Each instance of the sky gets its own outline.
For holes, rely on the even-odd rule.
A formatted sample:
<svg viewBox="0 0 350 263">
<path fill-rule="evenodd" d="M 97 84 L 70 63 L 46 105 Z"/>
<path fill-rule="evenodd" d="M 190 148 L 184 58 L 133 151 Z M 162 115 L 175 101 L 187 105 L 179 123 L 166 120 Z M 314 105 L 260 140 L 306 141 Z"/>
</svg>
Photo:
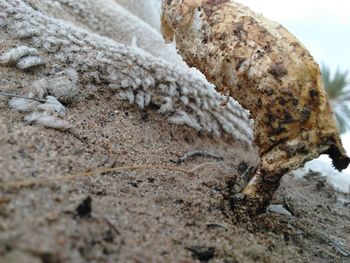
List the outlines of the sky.
<svg viewBox="0 0 350 263">
<path fill-rule="evenodd" d="M 242 0 L 236 0 L 236 1 L 249 6 L 252 10 L 262 14 L 266 17 L 281 24 L 297 37 L 306 47 L 314 57 L 318 63 L 328 65 L 333 72 L 338 68 L 343 71 L 350 71 L 350 0 L 335 0 L 331 1 L 319 0 Z M 350 156 L 350 132 L 342 136 L 343 144 Z M 323 155 L 319 160 L 330 163 L 330 160 Z M 343 172 L 350 174 L 350 167 Z"/>
<path fill-rule="evenodd" d="M 253 10 L 262 14 L 266 17 L 281 24 L 298 37 L 300 41 L 304 44 L 319 63 L 324 63 L 329 66 L 335 71 L 338 67 L 343 70 L 350 70 L 350 0 L 335 0 L 331 1 L 319 0 L 261 0 L 238 0 L 236 1 L 248 6 Z"/>
</svg>

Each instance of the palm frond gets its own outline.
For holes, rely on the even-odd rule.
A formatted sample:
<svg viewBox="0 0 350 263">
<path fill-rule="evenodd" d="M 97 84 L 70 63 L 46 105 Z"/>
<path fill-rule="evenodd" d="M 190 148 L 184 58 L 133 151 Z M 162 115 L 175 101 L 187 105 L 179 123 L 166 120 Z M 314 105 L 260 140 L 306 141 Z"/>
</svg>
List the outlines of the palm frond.
<svg viewBox="0 0 350 263">
<path fill-rule="evenodd" d="M 333 106 L 334 113 L 336 118 L 339 129 L 341 133 L 345 133 L 346 131 L 350 130 L 350 93 L 350 82 L 348 76 L 349 71 L 341 71 L 337 69 L 334 75 L 332 75 L 329 67 L 323 65 L 321 69 L 324 86 Z"/>
<path fill-rule="evenodd" d="M 335 109 L 334 111 L 337 123 L 339 129 L 341 134 L 346 132 L 346 131 L 350 130 L 350 111 L 349 107 L 342 107 L 342 109 L 341 110 L 337 109 L 337 110 Z"/>
<path fill-rule="evenodd" d="M 348 78 L 348 71 L 340 71 L 338 68 L 333 76 L 332 77 L 329 67 L 323 65 L 322 68 L 322 76 L 326 91 L 331 99 L 335 99 L 346 93 L 346 87 L 350 84 Z"/>
</svg>

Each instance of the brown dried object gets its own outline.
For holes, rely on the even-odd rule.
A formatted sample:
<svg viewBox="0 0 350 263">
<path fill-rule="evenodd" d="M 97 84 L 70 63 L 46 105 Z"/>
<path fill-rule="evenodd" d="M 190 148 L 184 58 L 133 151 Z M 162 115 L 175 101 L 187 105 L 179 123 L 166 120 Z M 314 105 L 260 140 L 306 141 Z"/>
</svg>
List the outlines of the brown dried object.
<svg viewBox="0 0 350 263">
<path fill-rule="evenodd" d="M 163 0 L 162 29 L 164 37 L 170 42 L 175 36 L 177 48 L 188 64 L 201 70 L 210 81 L 214 83 L 221 93 L 228 93 L 244 107 L 249 110 L 254 121 L 254 141 L 259 148 L 260 162 L 247 186 L 242 191 L 245 202 L 249 204 L 253 213 L 262 212 L 271 199 L 273 194 L 278 187 L 281 177 L 288 172 L 304 165 L 304 163 L 317 157 L 321 154 L 329 154 L 335 168 L 341 170 L 347 167 L 350 161 L 342 145 L 334 117 L 322 83 L 319 67 L 307 50 L 297 39 L 282 26 L 265 18 L 242 5 L 229 0 Z"/>
</svg>

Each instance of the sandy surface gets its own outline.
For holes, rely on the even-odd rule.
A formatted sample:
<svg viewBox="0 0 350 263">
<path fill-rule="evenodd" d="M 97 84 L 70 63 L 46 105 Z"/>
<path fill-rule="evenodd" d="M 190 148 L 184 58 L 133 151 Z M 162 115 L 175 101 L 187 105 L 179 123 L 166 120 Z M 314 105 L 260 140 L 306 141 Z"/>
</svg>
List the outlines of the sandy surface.
<svg viewBox="0 0 350 263">
<path fill-rule="evenodd" d="M 72 131 L 62 132 L 45 128 L 39 125 L 28 126 L 23 121 L 24 114 L 9 109 L 6 101 L 0 102 L 0 183 L 28 179 L 42 179 L 79 173 L 97 168 L 109 168 L 139 164 L 160 164 L 189 170 L 200 165 L 192 174 L 160 169 L 149 169 L 95 174 L 91 177 L 80 177 L 68 182 L 56 181 L 46 184 L 20 188 L 6 187 L 0 191 L 0 262 L 14 263 L 103 262 L 349 262 L 350 236 L 350 207 L 339 200 L 349 200 L 349 196 L 342 196 L 336 192 L 319 176 L 311 173 L 303 179 L 286 176 L 274 200 L 278 204 L 283 204 L 292 212 L 293 217 L 267 213 L 255 218 L 250 218 L 233 212 L 230 207 L 230 196 L 238 191 L 242 185 L 244 169 L 257 163 L 255 150 L 243 145 L 218 138 L 211 138 L 184 127 L 170 125 L 152 109 L 142 112 L 126 103 L 119 101 L 111 94 L 98 92 L 91 100 L 83 101 L 68 109 L 68 119 L 73 125 Z M 221 158 L 194 157 L 181 164 L 175 164 L 170 161 L 194 150 L 206 150 Z"/>
<path fill-rule="evenodd" d="M 66 120 L 72 124 L 72 129 L 65 132 L 49 129 L 39 125 L 27 125 L 23 120 L 25 115 L 9 108 L 7 99 L 0 98 L 0 263 L 167 262 L 215 262 L 230 263 L 245 262 L 350 262 L 350 197 L 336 192 L 319 174 L 309 173 L 304 179 L 286 175 L 273 202 L 284 206 L 292 213 L 292 217 L 268 213 L 252 218 L 231 209 L 230 198 L 240 190 L 249 174 L 248 170 L 257 163 L 256 149 L 222 138 L 212 138 L 185 127 L 169 125 L 164 116 L 157 115 L 155 106 L 142 111 L 119 100 L 102 85 L 94 87 L 95 92 L 84 96 L 86 99 L 67 106 Z M 29 85 L 42 73 L 28 72 L 24 73 L 13 68 L 0 67 L 0 90 L 18 94 L 27 94 Z M 70 181 L 55 180 L 43 183 L 45 179 L 59 178 L 99 169 L 112 169 L 145 164 L 147 169 L 127 169 L 110 172 L 89 173 L 93 176 L 76 176 Z M 176 164 L 170 161 L 197 150 L 212 153 L 212 157 L 195 156 L 182 163 Z M 15 187 L 8 182 L 23 182 L 23 180 L 35 180 L 42 182 L 23 187 Z M 159 165 L 165 166 L 170 169 L 162 169 Z M 85 92 L 89 88 L 79 87 Z M 0 44 L 6 40 L 0 37 Z M 63 16 L 60 11 L 56 16 Z"/>
</svg>

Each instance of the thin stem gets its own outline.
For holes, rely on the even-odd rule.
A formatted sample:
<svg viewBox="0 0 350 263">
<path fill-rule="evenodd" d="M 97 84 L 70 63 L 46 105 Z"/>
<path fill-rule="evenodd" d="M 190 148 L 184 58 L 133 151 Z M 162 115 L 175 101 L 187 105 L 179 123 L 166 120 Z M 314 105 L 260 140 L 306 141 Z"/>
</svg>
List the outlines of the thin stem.
<svg viewBox="0 0 350 263">
<path fill-rule="evenodd" d="M 15 188 L 16 189 L 25 187 L 29 187 L 35 185 L 43 185 L 48 184 L 52 182 L 59 181 L 69 181 L 77 179 L 83 177 L 90 177 L 99 174 L 115 172 L 129 171 L 138 170 L 163 170 L 174 171 L 183 173 L 187 174 L 191 174 L 196 169 L 192 170 L 188 170 L 184 168 L 177 167 L 159 164 L 146 164 L 144 165 L 136 165 L 124 166 L 113 168 L 100 168 L 93 170 L 76 174 L 71 175 L 59 176 L 49 178 L 37 179 L 32 179 L 22 180 L 10 182 L 0 182 L 0 189 L 11 189 Z"/>
<path fill-rule="evenodd" d="M 28 97 L 15 94 L 6 93 L 2 92 L 0 92 L 0 96 L 8 97 L 21 98 L 29 100 L 37 101 L 43 103 L 47 102 L 46 101 L 45 99 L 40 99 L 32 98 Z"/>
</svg>

